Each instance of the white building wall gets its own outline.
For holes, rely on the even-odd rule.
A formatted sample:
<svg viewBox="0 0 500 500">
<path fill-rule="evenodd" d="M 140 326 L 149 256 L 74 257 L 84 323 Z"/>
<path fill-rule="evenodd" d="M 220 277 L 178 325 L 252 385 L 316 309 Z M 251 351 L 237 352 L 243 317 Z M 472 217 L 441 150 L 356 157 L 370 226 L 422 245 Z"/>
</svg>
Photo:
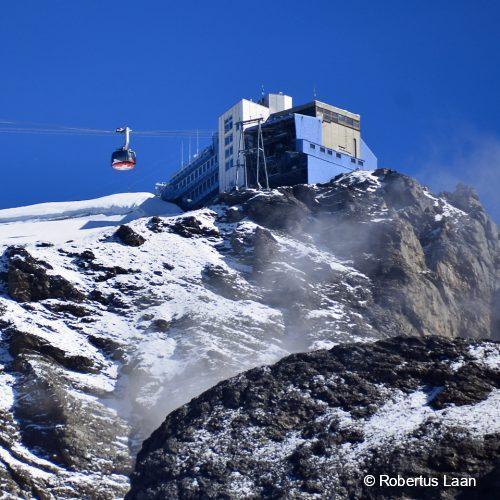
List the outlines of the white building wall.
<svg viewBox="0 0 500 500">
<path fill-rule="evenodd" d="M 282 111 L 292 108 L 293 104 L 293 100 L 291 96 L 284 95 L 283 93 L 274 94 L 270 93 L 265 96 L 263 100 L 265 105 L 268 107 L 271 114 Z"/>
<path fill-rule="evenodd" d="M 263 118 L 265 122 L 269 116 L 270 112 L 268 108 L 264 106 L 248 100 L 242 99 L 219 117 L 218 123 L 219 141 L 219 150 L 218 154 L 219 166 L 219 191 L 224 192 L 229 190 L 238 184 L 238 186 L 244 186 L 244 180 L 243 172 L 242 170 L 237 177 L 238 153 L 238 149 L 243 146 L 239 144 L 240 134 L 237 128 L 238 122 L 258 118 Z M 245 129 L 255 124 L 243 125 Z M 225 129 L 225 124 L 232 126 Z"/>
</svg>

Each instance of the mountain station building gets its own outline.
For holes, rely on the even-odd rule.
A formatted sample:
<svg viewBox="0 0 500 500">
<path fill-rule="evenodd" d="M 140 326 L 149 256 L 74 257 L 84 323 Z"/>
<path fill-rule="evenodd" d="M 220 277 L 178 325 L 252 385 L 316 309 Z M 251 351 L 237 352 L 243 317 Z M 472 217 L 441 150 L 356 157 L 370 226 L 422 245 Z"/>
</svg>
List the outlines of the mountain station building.
<svg viewBox="0 0 500 500">
<path fill-rule="evenodd" d="M 361 120 L 359 115 L 316 100 L 293 108 L 292 97 L 280 93 L 266 95 L 258 102 L 242 99 L 218 117 L 218 131 L 214 134 L 211 144 L 192 158 L 167 182 L 157 184 L 157 194 L 163 199 L 177 204 L 184 209 L 198 208 L 207 204 L 220 193 L 243 187 L 267 188 L 304 183 L 326 183 L 338 174 L 358 169 L 377 169 L 377 159 L 361 137 Z"/>
</svg>

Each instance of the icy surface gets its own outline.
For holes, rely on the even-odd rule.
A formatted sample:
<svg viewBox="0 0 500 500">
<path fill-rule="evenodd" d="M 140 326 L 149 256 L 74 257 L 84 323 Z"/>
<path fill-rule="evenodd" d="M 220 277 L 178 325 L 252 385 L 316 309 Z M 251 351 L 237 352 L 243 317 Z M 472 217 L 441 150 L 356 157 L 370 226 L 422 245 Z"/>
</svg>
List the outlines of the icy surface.
<svg viewBox="0 0 500 500">
<path fill-rule="evenodd" d="M 104 228 L 115 226 L 141 217 L 157 215 L 173 215 L 181 212 L 177 206 L 160 200 L 150 193 L 121 193 L 92 200 L 46 203 L 17 208 L 0 210 L 0 242 L 7 244 L 33 243 L 38 241 L 55 243 L 59 243 L 74 239 L 82 240 L 101 234 Z"/>
<path fill-rule="evenodd" d="M 0 210 L 0 223 L 4 223 L 20 221 L 51 220 L 80 217 L 85 217 L 93 215 L 124 215 L 135 211 L 138 216 L 157 215 L 159 211 L 165 215 L 180 212 L 177 208 L 156 198 L 153 194 L 144 192 L 138 193 L 123 193 L 111 195 L 96 199 L 78 201 L 45 203 L 15 208 Z"/>
</svg>

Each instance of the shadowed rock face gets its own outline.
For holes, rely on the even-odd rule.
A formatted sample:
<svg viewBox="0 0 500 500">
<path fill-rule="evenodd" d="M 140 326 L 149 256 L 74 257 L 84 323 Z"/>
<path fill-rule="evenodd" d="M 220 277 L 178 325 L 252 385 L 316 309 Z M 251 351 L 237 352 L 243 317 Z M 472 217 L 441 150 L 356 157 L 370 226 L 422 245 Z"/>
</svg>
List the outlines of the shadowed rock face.
<svg viewBox="0 0 500 500">
<path fill-rule="evenodd" d="M 443 488 L 443 477 L 474 477 L 483 497 L 494 497 L 500 445 L 500 370 L 500 344 L 456 339 L 399 337 L 367 345 L 344 344 L 327 351 L 293 355 L 270 367 L 257 368 L 221 383 L 172 413 L 144 444 L 138 458 L 128 499 L 197 498 L 437 498 L 442 494 L 447 498 L 471 492 L 465 488 Z M 413 487 L 393 488 L 378 484 L 370 488 L 363 485 L 365 474 L 411 477 L 436 477 L 441 486 L 437 488 Z"/>
<path fill-rule="evenodd" d="M 483 210 L 476 194 L 469 188 L 460 185 L 454 193 L 445 193 L 438 199 L 413 179 L 391 170 L 381 169 L 369 174 L 340 175 L 330 183 L 317 186 L 297 186 L 279 189 L 267 194 L 241 191 L 240 212 L 263 227 L 307 243 L 349 262 L 370 280 L 370 296 L 366 307 L 355 306 L 361 314 L 368 316 L 370 324 L 382 335 L 408 335 L 437 334 L 451 337 L 455 336 L 500 337 L 498 325 L 500 266 L 498 228 Z M 290 264 L 289 254 L 274 251 L 270 260 L 267 243 L 262 259 L 257 258 L 255 263 L 262 273 L 263 283 L 271 281 L 276 295 L 280 295 L 280 282 L 287 285 L 282 291 L 288 293 L 293 277 L 305 272 L 306 276 L 296 280 L 297 286 L 318 283 L 307 263 L 295 263 L 285 271 L 284 264 Z M 228 199 L 233 208 L 238 207 L 238 193 L 222 197 L 223 202 Z M 327 279 L 325 274 L 323 284 L 336 282 L 335 278 Z M 288 279 L 281 279 L 284 272 Z M 232 240 L 238 242 L 233 233 Z"/>
<path fill-rule="evenodd" d="M 12 247 L 7 252 L 8 261 L 7 282 L 9 295 L 16 300 L 20 302 L 38 301 L 53 298 L 62 299 L 79 302 L 83 300 L 84 296 L 69 281 L 62 277 L 57 275 L 48 275 L 47 270 L 52 268 L 48 263 L 35 260 L 24 248 Z"/>
</svg>

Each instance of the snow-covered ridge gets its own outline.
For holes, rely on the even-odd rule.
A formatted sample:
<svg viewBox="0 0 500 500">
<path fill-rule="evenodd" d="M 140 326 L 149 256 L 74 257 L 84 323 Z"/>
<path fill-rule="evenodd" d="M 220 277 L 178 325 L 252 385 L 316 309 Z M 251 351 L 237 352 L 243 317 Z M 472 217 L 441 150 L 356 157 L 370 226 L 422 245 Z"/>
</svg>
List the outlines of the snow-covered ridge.
<svg viewBox="0 0 500 500">
<path fill-rule="evenodd" d="M 69 202 L 57 202 L 45 203 L 10 209 L 0 210 L 0 245 L 29 244 L 42 241 L 55 244 L 73 240 L 82 240 L 94 237 L 113 226 L 124 224 L 143 217 L 152 216 L 171 216 L 180 214 L 181 210 L 175 205 L 164 201 L 156 197 L 152 193 L 141 192 L 137 193 L 119 193 L 95 199 Z"/>
<path fill-rule="evenodd" d="M 119 193 L 94 199 L 66 202 L 51 202 L 0 210 L 0 223 L 8 223 L 22 221 L 32 221 L 55 220 L 70 218 L 84 217 L 94 215 L 124 215 L 135 211 L 142 212 L 142 216 L 153 215 L 151 211 L 158 212 L 158 208 L 167 215 L 175 214 L 175 207 L 158 199 L 152 193 L 142 192 L 136 193 Z"/>
</svg>

